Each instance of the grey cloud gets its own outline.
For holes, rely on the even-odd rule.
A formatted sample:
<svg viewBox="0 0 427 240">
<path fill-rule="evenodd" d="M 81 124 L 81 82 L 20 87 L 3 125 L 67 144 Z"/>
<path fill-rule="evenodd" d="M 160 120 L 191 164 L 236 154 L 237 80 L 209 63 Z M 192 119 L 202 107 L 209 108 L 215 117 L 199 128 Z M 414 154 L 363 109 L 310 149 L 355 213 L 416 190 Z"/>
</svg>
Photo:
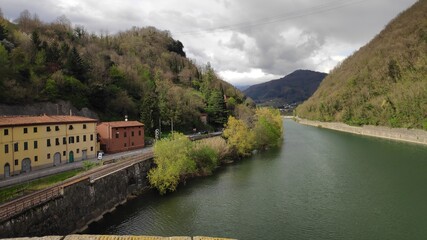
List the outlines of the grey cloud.
<svg viewBox="0 0 427 240">
<path fill-rule="evenodd" d="M 235 32 L 233 32 L 232 35 L 228 41 L 228 42 L 218 41 L 218 43 L 219 45 L 227 47 L 233 49 L 237 49 L 243 51 L 245 50 L 245 40 L 241 37 Z"/>
<path fill-rule="evenodd" d="M 261 68 L 266 74 L 283 75 L 299 68 L 312 69 L 316 67 L 312 59 L 314 55 L 321 52 L 327 44 L 332 45 L 337 44 L 360 47 L 371 39 L 393 18 L 411 5 L 417 0 L 377 0 L 373 1 L 343 0 L 231 0 L 215 0 L 204 3 L 194 0 L 183 0 L 177 5 L 162 0 L 124 1 L 116 8 L 103 4 L 98 1 L 74 0 L 81 3 L 74 9 L 60 7 L 57 0 L 28 1 L 24 0 L 2 0 L 1 8 L 5 16 L 14 19 L 25 9 L 37 14 L 44 21 L 49 22 L 64 14 L 75 24 L 83 25 L 90 31 L 107 30 L 111 33 L 128 29 L 133 26 L 154 26 L 158 28 L 171 31 L 172 35 L 182 41 L 188 55 L 196 59 L 202 65 L 209 60 L 215 69 L 222 71 L 250 72 L 250 69 Z M 299 29 L 302 33 L 302 40 L 297 44 L 287 40 L 296 36 L 281 36 L 290 29 Z M 237 60 L 224 53 L 236 51 Z M 212 56 L 205 53 L 207 49 L 217 52 Z M 222 26 L 229 27 L 218 31 L 211 30 Z M 145 11 L 147 3 L 151 6 L 151 11 Z M 209 42 L 201 40 L 206 38 L 217 39 Z M 345 52 L 352 52 L 357 49 L 346 49 Z M 226 37 L 218 39 L 221 33 Z M 324 11 L 326 5 L 329 10 Z M 246 41 L 250 38 L 251 44 Z M 329 57 L 329 62 L 334 60 Z"/>
</svg>

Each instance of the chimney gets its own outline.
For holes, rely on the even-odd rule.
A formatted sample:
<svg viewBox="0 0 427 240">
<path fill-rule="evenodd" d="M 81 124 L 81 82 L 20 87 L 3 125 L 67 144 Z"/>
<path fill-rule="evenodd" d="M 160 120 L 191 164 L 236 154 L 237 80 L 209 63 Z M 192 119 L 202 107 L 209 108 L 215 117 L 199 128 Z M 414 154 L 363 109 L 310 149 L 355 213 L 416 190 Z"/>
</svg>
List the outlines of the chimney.
<svg viewBox="0 0 427 240">
<path fill-rule="evenodd" d="M 128 121 L 128 115 L 125 115 L 125 121 Z"/>
</svg>

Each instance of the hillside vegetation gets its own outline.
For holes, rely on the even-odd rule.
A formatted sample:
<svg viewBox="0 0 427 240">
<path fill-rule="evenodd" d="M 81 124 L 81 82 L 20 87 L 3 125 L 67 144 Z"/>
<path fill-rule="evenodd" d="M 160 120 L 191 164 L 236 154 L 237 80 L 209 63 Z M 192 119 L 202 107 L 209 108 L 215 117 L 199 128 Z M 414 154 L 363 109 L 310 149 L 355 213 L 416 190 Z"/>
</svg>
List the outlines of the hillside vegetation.
<svg viewBox="0 0 427 240">
<path fill-rule="evenodd" d="M 427 1 L 421 0 L 392 20 L 381 33 L 376 36 L 373 40 L 349 57 L 332 71 L 325 79 L 311 98 L 297 108 L 297 115 L 303 118 L 325 121 L 339 121 L 354 125 L 380 125 L 394 127 L 418 128 L 427 130 Z"/>
<path fill-rule="evenodd" d="M 327 74 L 308 70 L 297 70 L 282 78 L 251 86 L 243 91 L 247 96 L 251 98 L 257 103 L 264 103 L 271 101 L 283 106 L 285 104 L 298 103 L 307 100 L 317 89 L 322 80 L 326 77 Z"/>
<path fill-rule="evenodd" d="M 153 129 L 158 127 L 160 120 L 165 126 L 173 124 L 176 129 L 188 130 L 202 125 L 199 119 L 200 113 L 208 113 L 211 126 L 221 126 L 226 122 L 228 114 L 233 112 L 234 108 L 245 101 L 242 93 L 218 77 L 210 65 L 198 66 L 191 60 L 186 57 L 183 44 L 179 41 L 172 38 L 169 32 L 159 30 L 153 27 L 134 28 L 113 35 L 105 34 L 96 35 L 88 33 L 84 26 L 73 26 L 65 16 L 59 17 L 55 22 L 47 23 L 40 21 L 36 14 L 32 15 L 27 11 L 23 11 L 18 19 L 12 23 L 0 17 L 0 103 L 19 105 L 36 102 L 54 102 L 60 99 L 71 101 L 76 108 L 88 107 L 98 113 L 102 120 L 123 119 L 126 113 L 130 119 L 138 119 L 145 123 L 148 135 L 152 135 Z M 223 95 L 227 96 L 227 105 Z"/>
</svg>

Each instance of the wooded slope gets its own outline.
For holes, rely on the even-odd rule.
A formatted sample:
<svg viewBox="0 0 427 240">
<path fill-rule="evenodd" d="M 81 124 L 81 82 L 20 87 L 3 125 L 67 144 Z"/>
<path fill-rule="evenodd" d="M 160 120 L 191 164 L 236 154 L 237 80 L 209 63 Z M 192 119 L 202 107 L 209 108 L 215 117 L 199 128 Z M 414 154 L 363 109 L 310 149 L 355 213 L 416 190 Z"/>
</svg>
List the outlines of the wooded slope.
<svg viewBox="0 0 427 240">
<path fill-rule="evenodd" d="M 339 121 L 354 125 L 380 125 L 394 127 L 419 128 L 427 130 L 427 0 L 420 0 L 389 23 L 384 30 L 380 33 L 370 42 L 345 60 L 328 75 L 311 98 L 297 108 L 297 115 L 303 118 L 325 121 Z"/>
</svg>

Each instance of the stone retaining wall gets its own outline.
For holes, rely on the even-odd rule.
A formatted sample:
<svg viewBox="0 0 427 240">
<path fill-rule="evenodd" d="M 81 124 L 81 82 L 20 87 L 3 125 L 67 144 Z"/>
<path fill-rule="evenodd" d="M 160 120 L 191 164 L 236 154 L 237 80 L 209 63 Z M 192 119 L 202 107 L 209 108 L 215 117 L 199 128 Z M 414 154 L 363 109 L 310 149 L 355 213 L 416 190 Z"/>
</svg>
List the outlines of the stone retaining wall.
<svg viewBox="0 0 427 240">
<path fill-rule="evenodd" d="M 296 118 L 296 121 L 302 124 L 307 125 L 325 128 L 339 131 L 351 133 L 362 135 L 382 138 L 395 140 L 427 145 L 427 131 L 416 129 L 392 128 L 377 126 L 373 126 L 369 125 L 360 127 L 352 126 L 343 123 L 335 122 L 327 122 L 313 121 L 304 119 Z"/>
<path fill-rule="evenodd" d="M 149 188 L 149 183 L 147 177 L 147 173 L 153 166 L 153 160 L 147 160 L 138 163 L 92 182 L 88 179 L 71 185 L 64 188 L 62 196 L 25 211 L 19 215 L 0 223 L 0 238 L 17 237 L 25 237 L 55 235 L 65 235 L 82 230 L 87 227 L 90 223 L 100 218 L 106 213 L 112 211 L 119 205 L 125 203 L 130 195 L 139 193 Z"/>
</svg>

